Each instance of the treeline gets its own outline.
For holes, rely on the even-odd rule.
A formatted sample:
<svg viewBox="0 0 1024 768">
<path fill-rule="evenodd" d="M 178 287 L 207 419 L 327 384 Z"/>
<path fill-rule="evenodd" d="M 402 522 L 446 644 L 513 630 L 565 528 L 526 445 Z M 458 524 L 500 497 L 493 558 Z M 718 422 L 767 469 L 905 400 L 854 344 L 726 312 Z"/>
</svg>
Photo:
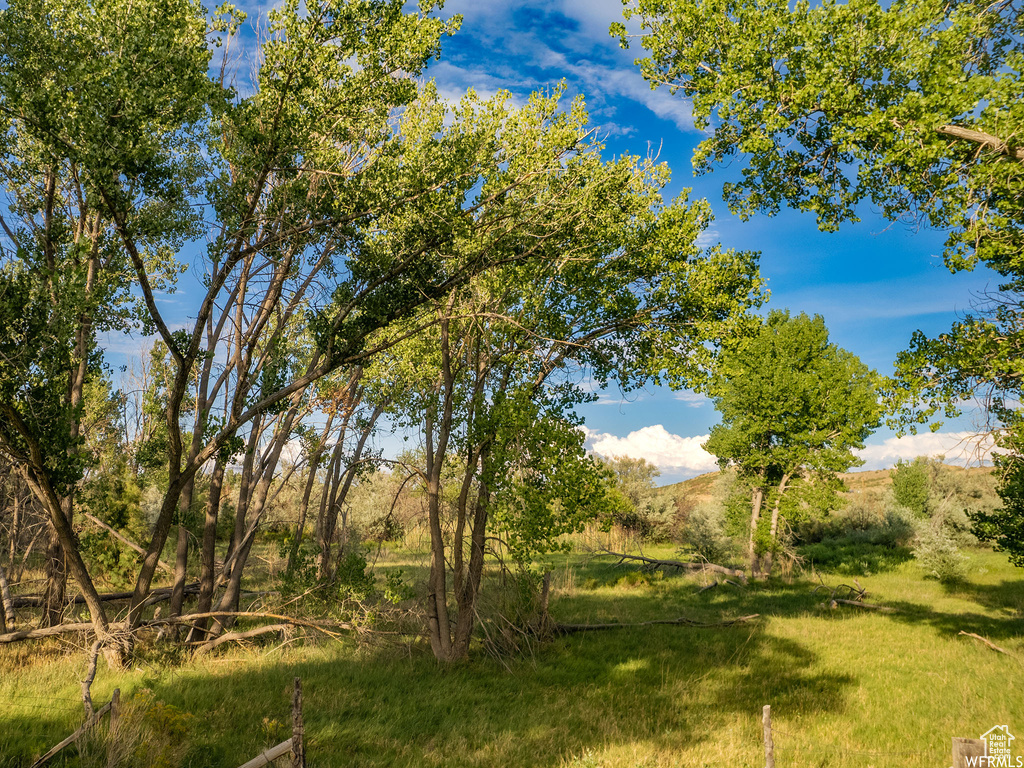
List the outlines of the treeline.
<svg viewBox="0 0 1024 768">
<path fill-rule="evenodd" d="M 879 396 L 908 429 L 979 394 L 986 397 L 1000 456 L 1002 506 L 978 518 L 974 530 L 1022 560 L 1019 276 L 1021 152 L 1009 140 L 1020 122 L 1018 21 L 1013 3 L 961 11 L 946 4 L 914 6 L 924 34 L 913 56 L 886 42 L 916 33 L 902 7 L 720 8 L 712 2 L 635 4 L 652 56 L 640 64 L 645 76 L 691 95 L 698 125 L 712 130 L 696 153 L 701 171 L 737 152 L 752 163 L 725 195 L 737 213 L 776 212 L 783 203 L 816 212 L 822 228 L 835 229 L 868 197 L 890 218 L 923 218 L 950 231 L 946 259 L 956 269 L 984 260 L 1006 280 L 990 304 L 933 341 L 918 333 L 886 382 L 829 341 L 821 318 L 751 315 L 764 298 L 755 255 L 700 244 L 711 217 L 707 202 L 662 199 L 669 171 L 647 157 L 606 158 L 580 98 L 566 105 L 558 88 L 516 106 L 508 93 L 449 102 L 419 77 L 460 23 L 398 2 L 287 1 L 269 15 L 252 77 L 235 91 L 229 65 L 211 67 L 211 50 L 238 45 L 244 14 L 227 4 L 211 15 L 193 0 L 15 0 L 0 11 L 0 185 L 0 418 L 6 571 L 21 578 L 36 552 L 44 556 L 40 624 L 61 626 L 70 599 L 81 600 L 110 664 L 125 664 L 158 596 L 176 620 L 194 594 L 189 634 L 194 643 L 227 636 L 262 525 L 286 489 L 292 496 L 291 567 L 313 548 L 316 580 L 330 584 L 342 564 L 350 496 L 384 460 L 372 452 L 374 429 L 398 427 L 418 437 L 412 459 L 391 464 L 392 475 L 422 492 L 431 557 L 423 611 L 434 655 L 449 662 L 467 655 L 489 539 L 499 537 L 513 560 L 524 563 L 596 517 L 643 527 L 642 502 L 610 482 L 608 470 L 586 456 L 575 408 L 597 384 L 631 389 L 650 381 L 706 390 L 724 417 L 707 445 L 744 483 L 747 563 L 752 574 L 770 574 L 794 507 L 831 484 L 882 417 Z M 139 386 L 124 387 L 106 372 L 100 339 L 133 331 L 156 339 Z M 131 587 L 127 607 L 117 621 L 96 584 L 101 572 Z M 750 61 L 770 61 L 773 92 Z M 823 39 L 843 54 L 806 56 Z"/>
<path fill-rule="evenodd" d="M 230 7 L 211 19 L 188 0 L 143 10 L 132 4 L 24 0 L 0 12 L 5 54 L 0 79 L 5 125 L 3 184 L 6 204 L 0 301 L 0 438 L 11 517 L 7 569 L 19 568 L 33 536 L 47 555 L 42 624 L 59 624 L 72 579 L 110 663 L 124 663 L 166 569 L 171 569 L 168 615 L 180 616 L 187 594 L 197 594 L 192 639 L 217 637 L 231 626 L 259 528 L 289 472 L 301 481 L 292 558 L 313 538 L 319 578 L 330 581 L 337 566 L 338 527 L 357 476 L 373 465 L 369 438 L 382 419 L 420 431 L 422 462 L 407 468 L 425 492 L 432 557 L 426 604 L 431 645 L 440 659 L 462 658 L 467 651 L 490 526 L 506 531 L 515 557 L 528 558 L 577 525 L 603 503 L 604 473 L 585 454 L 573 407 L 587 397 L 582 380 L 633 387 L 649 379 L 700 383 L 714 360 L 716 342 L 742 332 L 762 294 L 754 256 L 696 244 L 711 217 L 705 201 L 662 200 L 667 168 L 636 156 L 605 160 L 581 101 L 563 105 L 560 91 L 538 95 L 516 108 L 506 94 L 448 104 L 416 77 L 458 22 L 402 11 L 402 3 L 289 3 L 272 14 L 251 90 L 241 96 L 210 70 L 210 43 L 230 45 L 244 16 Z M 127 427 L 127 404 L 104 371 L 99 337 L 138 329 L 157 338 Z M 115 622 L 95 580 L 102 570 L 132 585 L 126 616 Z M 458 478 L 453 522 L 441 513 L 442 474 Z M 116 554 L 85 529 L 101 527 L 141 556 Z M 188 319 L 173 316 L 164 296 L 178 284 L 188 300 Z"/>
</svg>

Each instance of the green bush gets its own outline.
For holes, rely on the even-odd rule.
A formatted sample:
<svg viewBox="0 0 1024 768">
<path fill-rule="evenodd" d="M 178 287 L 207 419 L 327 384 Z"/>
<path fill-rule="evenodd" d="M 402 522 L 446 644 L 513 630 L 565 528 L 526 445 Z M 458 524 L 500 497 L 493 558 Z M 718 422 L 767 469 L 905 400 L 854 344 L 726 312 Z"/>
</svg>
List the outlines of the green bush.
<svg viewBox="0 0 1024 768">
<path fill-rule="evenodd" d="M 732 541 L 726 534 L 726 517 L 721 505 L 712 502 L 698 505 L 689 513 L 683 535 L 685 542 L 691 546 L 699 557 L 709 562 L 718 563 L 722 561 L 732 548 Z"/>
<path fill-rule="evenodd" d="M 955 538 L 940 521 L 933 520 L 923 522 L 919 525 L 916 543 L 913 549 L 914 557 L 929 576 L 937 579 L 943 583 L 950 584 L 962 582 L 966 577 L 966 557 L 962 554 Z"/>
<path fill-rule="evenodd" d="M 869 497 L 855 499 L 844 508 L 816 523 L 812 529 L 802 528 L 799 539 L 805 543 L 798 548 L 799 554 L 813 567 L 846 575 L 866 575 L 890 569 L 912 557 L 909 545 L 916 533 L 913 513 L 897 504 L 891 494 L 880 499 Z"/>
<path fill-rule="evenodd" d="M 919 457 L 911 462 L 897 461 L 896 465 L 890 472 L 892 483 L 893 493 L 897 503 L 908 509 L 917 516 L 924 516 L 928 510 L 929 495 L 931 483 L 928 458 Z"/>
</svg>

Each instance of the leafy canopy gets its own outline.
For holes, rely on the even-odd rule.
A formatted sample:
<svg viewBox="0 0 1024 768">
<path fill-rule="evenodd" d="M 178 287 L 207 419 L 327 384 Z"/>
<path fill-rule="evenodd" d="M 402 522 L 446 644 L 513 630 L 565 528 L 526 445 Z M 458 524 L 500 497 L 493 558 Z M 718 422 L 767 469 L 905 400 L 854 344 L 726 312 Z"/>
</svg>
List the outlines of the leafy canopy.
<svg viewBox="0 0 1024 768">
<path fill-rule="evenodd" d="M 943 0 L 901 0 L 885 5 L 874 0 L 790 4 L 782 0 L 636 0 L 627 4 L 626 17 L 639 16 L 648 57 L 638 62 L 652 86 L 666 85 L 691 99 L 696 126 L 713 131 L 697 150 L 693 163 L 700 174 L 737 154 L 745 159 L 741 181 L 725 185 L 725 196 L 733 211 L 745 216 L 758 211 L 775 214 L 783 204 L 815 213 L 822 228 L 832 230 L 844 221 L 856 221 L 858 202 L 870 199 L 889 219 L 923 220 L 950 231 L 946 257 L 951 268 L 969 267 L 979 258 L 1005 275 L 1018 276 L 1022 271 L 1024 150 L 1016 144 L 1024 121 L 1020 76 L 1024 62 L 1024 23 L 1018 2 L 947 2 Z M 629 45 L 624 26 L 612 28 Z"/>
<path fill-rule="evenodd" d="M 763 481 L 776 482 L 784 475 L 802 471 L 829 476 L 861 463 L 854 455 L 880 421 L 876 375 L 853 354 L 830 343 L 822 317 L 790 316 L 788 312 L 772 311 L 758 333 L 723 352 L 720 366 L 707 389 L 722 417 L 722 423 L 713 428 L 704 449 L 717 456 L 722 467 L 735 466 L 743 476 L 758 475 Z"/>
</svg>

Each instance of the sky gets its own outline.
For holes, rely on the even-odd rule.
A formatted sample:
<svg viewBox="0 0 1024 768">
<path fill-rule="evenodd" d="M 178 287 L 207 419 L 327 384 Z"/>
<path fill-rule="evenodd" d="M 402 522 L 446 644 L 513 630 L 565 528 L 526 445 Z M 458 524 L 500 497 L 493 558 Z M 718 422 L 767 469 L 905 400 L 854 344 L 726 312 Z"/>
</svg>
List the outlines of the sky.
<svg viewBox="0 0 1024 768">
<path fill-rule="evenodd" d="M 941 262 L 944 233 L 891 223 L 866 205 L 859 211 L 862 221 L 830 234 L 818 231 L 814 216 L 786 210 L 776 217 L 756 216 L 745 222 L 729 213 L 721 197 L 722 185 L 738 174 L 739 163 L 694 178 L 691 161 L 694 148 L 705 136 L 694 128 L 689 103 L 680 95 L 649 88 L 633 61 L 644 53 L 637 43 L 625 51 L 607 30 L 613 22 L 622 21 L 620 0 L 510 0 L 448 0 L 440 15 L 463 15 L 461 31 L 443 41 L 441 57 L 426 70 L 443 96 L 455 102 L 471 87 L 483 96 L 507 89 L 515 102 L 524 103 L 531 92 L 566 85 L 566 104 L 579 93 L 585 98 L 593 126 L 605 142 L 607 159 L 624 154 L 655 155 L 673 170 L 668 199 L 692 188 L 691 198 L 705 197 L 717 216 L 705 238 L 729 248 L 757 250 L 771 296 L 767 307 L 823 315 L 833 342 L 849 350 L 882 374 L 890 374 L 897 353 L 906 347 L 915 329 L 932 336 L 948 329 L 997 278 L 984 270 L 952 276 Z M 700 447 L 719 418 L 711 402 L 696 393 L 650 387 L 624 395 L 617 390 L 599 391 L 597 401 L 578 409 L 585 422 L 588 448 L 603 455 L 626 455 L 648 459 L 661 469 L 660 483 L 671 483 L 716 469 L 715 460 Z M 961 463 L 980 454 L 970 439 L 975 420 L 969 415 L 943 425 L 939 432 L 900 438 L 884 427 L 875 433 L 862 453 L 863 469 L 885 469 L 898 459 L 940 454 Z M 247 38 L 268 6 L 239 3 L 249 14 Z M 386 453 L 406 447 L 400 436 L 384 434 L 378 441 Z"/>
<path fill-rule="evenodd" d="M 699 178 L 693 176 L 691 156 L 704 135 L 695 129 L 687 99 L 663 89 L 652 91 L 633 61 L 644 53 L 637 43 L 625 51 L 608 31 L 611 22 L 622 21 L 620 0 L 512 0 L 493 4 L 476 0 L 448 0 L 442 14 L 463 14 L 461 32 L 444 42 L 441 60 L 427 70 L 443 95 L 455 100 L 470 87 L 485 95 L 507 89 L 516 100 L 525 100 L 533 89 L 550 89 L 564 79 L 570 96 L 584 95 L 594 126 L 605 139 L 607 156 L 655 153 L 673 169 L 670 198 L 688 188 L 711 203 L 716 217 L 708 236 L 728 248 L 757 250 L 771 295 L 768 307 L 823 315 L 833 342 L 851 351 L 882 374 L 891 374 L 893 361 L 918 328 L 931 336 L 948 329 L 997 278 L 984 270 L 951 275 L 941 261 L 944 232 L 890 223 L 866 205 L 859 212 L 862 220 L 835 233 L 820 233 L 813 215 L 786 211 L 775 217 L 756 216 L 745 222 L 730 214 L 722 200 L 722 185 L 737 174 L 737 163 Z M 700 448 L 719 418 L 711 402 L 696 393 L 650 388 L 624 395 L 616 390 L 600 392 L 598 401 L 581 408 L 591 449 L 605 455 L 628 455 L 647 459 L 661 468 L 660 483 L 669 483 L 716 469 L 715 459 Z M 971 439 L 975 419 L 970 414 L 931 433 L 900 438 L 884 427 L 875 433 L 861 453 L 865 469 L 885 469 L 901 458 L 940 454 L 953 461 L 968 461 L 980 454 Z"/>
</svg>

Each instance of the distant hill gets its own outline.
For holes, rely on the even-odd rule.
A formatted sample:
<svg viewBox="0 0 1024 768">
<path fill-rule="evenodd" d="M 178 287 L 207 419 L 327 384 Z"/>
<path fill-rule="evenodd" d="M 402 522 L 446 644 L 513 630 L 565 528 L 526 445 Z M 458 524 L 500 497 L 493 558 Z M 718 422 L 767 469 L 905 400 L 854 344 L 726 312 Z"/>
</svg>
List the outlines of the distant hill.
<svg viewBox="0 0 1024 768">
<path fill-rule="evenodd" d="M 715 484 L 720 474 L 717 470 L 680 482 L 660 487 L 659 491 L 661 495 L 671 497 L 680 511 L 686 511 L 703 502 L 711 499 Z M 840 475 L 851 493 L 879 493 L 892 484 L 889 469 L 844 473 Z M 992 473 L 993 467 L 978 467 L 964 468 L 951 466 L 952 469 L 974 475 L 987 475 Z"/>
</svg>

